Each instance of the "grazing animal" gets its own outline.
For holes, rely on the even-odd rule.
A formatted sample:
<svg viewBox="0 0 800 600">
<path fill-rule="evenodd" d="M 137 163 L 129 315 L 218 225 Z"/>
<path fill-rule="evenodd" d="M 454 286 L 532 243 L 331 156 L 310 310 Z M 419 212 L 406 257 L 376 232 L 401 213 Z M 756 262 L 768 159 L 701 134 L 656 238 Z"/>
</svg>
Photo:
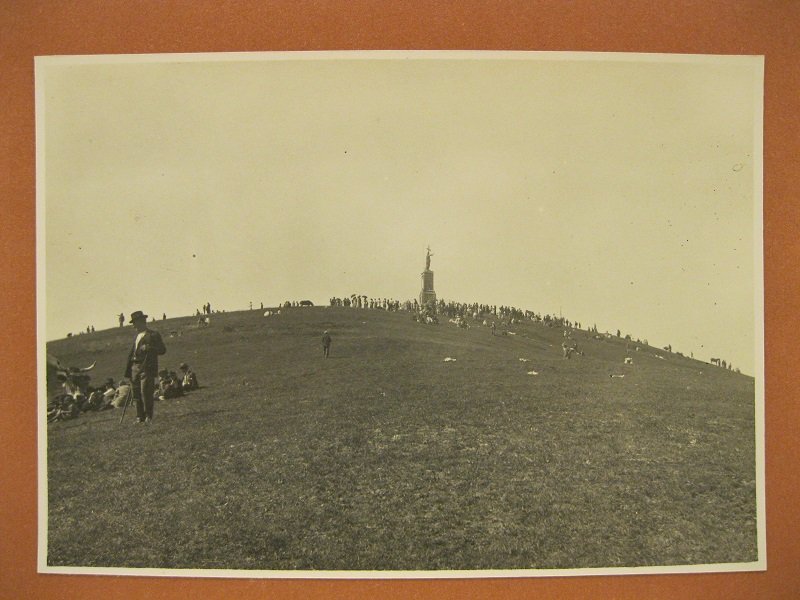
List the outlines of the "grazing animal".
<svg viewBox="0 0 800 600">
<path fill-rule="evenodd" d="M 307 306 L 314 306 L 312 302 L 309 300 L 303 300 L 299 302 L 299 305 L 304 307 Z"/>
<path fill-rule="evenodd" d="M 61 392 L 59 395 L 65 395 L 70 397 L 75 400 L 86 396 L 88 385 L 91 378 L 87 373 L 96 366 L 96 361 L 87 367 L 82 368 L 74 367 L 66 367 L 61 363 L 59 359 L 50 354 L 47 354 L 47 385 L 48 393 L 56 389 L 60 388 Z"/>
<path fill-rule="evenodd" d="M 719 358 L 712 358 L 714 357 L 710 358 L 710 363 L 719 366 L 721 362 L 721 359 Z"/>
</svg>

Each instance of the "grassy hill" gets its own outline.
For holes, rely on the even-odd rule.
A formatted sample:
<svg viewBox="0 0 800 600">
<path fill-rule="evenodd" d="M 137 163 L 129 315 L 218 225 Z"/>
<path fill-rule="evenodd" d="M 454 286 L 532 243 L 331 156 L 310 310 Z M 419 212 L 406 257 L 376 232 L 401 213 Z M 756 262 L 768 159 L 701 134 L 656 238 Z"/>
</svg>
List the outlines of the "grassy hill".
<svg viewBox="0 0 800 600">
<path fill-rule="evenodd" d="M 174 370 L 184 360 L 196 371 L 203 387 L 179 400 L 157 401 L 153 426 L 134 425 L 133 410 L 119 426 L 120 410 L 89 413 L 48 427 L 49 565 L 200 568 L 361 570 L 563 568 L 744 562 L 756 560 L 754 379 L 649 347 L 632 353 L 634 365 L 623 365 L 625 341 L 576 336 L 584 355 L 565 360 L 561 354 L 562 329 L 529 322 L 510 327 L 516 335 L 492 336 L 488 328 L 417 324 L 406 312 L 319 307 L 287 309 L 267 319 L 258 311 L 213 315 L 210 328 L 197 328 L 192 317 L 155 322 L 169 348 L 160 365 Z M 68 364 L 82 365 L 97 360 L 93 381 L 121 377 L 134 331 L 127 327 L 50 342 L 47 349 Z M 331 357 L 323 360 L 320 337 L 327 328 L 333 337 Z"/>
</svg>

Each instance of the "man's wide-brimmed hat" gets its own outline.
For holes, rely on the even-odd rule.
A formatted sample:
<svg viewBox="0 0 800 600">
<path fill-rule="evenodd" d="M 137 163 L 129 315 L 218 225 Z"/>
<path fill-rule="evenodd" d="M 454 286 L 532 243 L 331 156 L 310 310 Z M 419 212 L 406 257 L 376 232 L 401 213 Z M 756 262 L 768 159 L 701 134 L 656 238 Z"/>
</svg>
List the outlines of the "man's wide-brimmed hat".
<svg viewBox="0 0 800 600">
<path fill-rule="evenodd" d="M 143 318 L 145 319 L 149 316 L 140 311 L 135 311 L 131 314 L 130 318 L 129 323 L 133 323 L 136 319 Z"/>
<path fill-rule="evenodd" d="M 179 367 L 181 370 L 185 370 L 188 369 L 188 364 L 184 362 L 179 365 Z"/>
</svg>

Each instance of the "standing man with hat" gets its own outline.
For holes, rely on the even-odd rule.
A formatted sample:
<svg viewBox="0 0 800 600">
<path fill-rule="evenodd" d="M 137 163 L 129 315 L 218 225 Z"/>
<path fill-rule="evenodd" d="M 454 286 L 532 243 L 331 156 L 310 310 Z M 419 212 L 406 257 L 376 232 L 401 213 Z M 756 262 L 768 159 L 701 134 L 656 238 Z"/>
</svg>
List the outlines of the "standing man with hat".
<svg viewBox="0 0 800 600">
<path fill-rule="evenodd" d="M 137 423 L 151 423 L 153 416 L 153 396 L 155 388 L 155 379 L 158 373 L 158 356 L 165 354 L 166 348 L 160 335 L 157 331 L 147 328 L 147 315 L 140 311 L 134 311 L 131 315 L 130 321 L 137 331 L 133 346 L 130 351 L 124 376 L 130 379 L 137 410 Z"/>
</svg>

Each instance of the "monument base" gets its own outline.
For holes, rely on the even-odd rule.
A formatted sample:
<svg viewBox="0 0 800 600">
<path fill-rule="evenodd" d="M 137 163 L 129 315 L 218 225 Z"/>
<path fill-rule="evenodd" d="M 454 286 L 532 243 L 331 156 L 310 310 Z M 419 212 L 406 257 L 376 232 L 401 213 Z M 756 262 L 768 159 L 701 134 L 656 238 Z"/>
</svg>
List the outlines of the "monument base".
<svg viewBox="0 0 800 600">
<path fill-rule="evenodd" d="M 425 306 L 431 303 L 435 304 L 436 300 L 436 293 L 433 291 L 426 291 L 424 290 L 420 292 L 419 300 L 420 306 Z"/>
<path fill-rule="evenodd" d="M 426 270 L 421 273 L 422 287 L 419 298 L 420 306 L 425 306 L 432 302 L 435 304 L 436 300 L 436 295 L 434 291 L 434 273 L 427 267 Z"/>
</svg>

